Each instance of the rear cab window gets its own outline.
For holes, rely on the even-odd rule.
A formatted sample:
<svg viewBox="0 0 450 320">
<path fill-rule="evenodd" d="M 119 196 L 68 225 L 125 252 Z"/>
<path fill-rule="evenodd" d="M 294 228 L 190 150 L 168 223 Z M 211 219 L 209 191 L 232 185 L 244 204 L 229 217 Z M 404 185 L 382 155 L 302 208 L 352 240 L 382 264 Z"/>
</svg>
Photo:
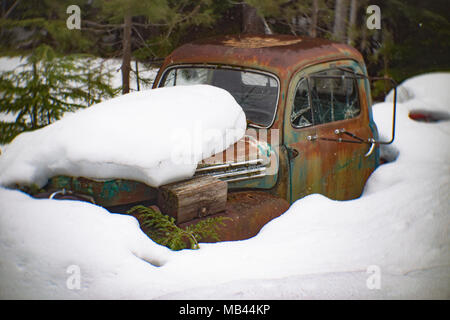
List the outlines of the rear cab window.
<svg viewBox="0 0 450 320">
<path fill-rule="evenodd" d="M 183 85 L 208 84 L 219 87 L 228 91 L 242 108 L 245 113 L 248 120 L 258 126 L 267 128 L 271 126 L 275 118 L 278 101 L 279 91 L 279 82 L 276 77 L 270 74 L 262 72 L 214 66 L 174 66 L 165 71 L 158 86 L 161 87 Z"/>
</svg>

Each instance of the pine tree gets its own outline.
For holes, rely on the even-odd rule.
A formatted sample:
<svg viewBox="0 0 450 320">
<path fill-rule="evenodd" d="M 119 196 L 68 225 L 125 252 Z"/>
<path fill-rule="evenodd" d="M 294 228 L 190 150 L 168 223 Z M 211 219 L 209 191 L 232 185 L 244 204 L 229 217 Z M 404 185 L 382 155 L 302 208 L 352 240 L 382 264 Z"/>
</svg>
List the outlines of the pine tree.
<svg viewBox="0 0 450 320">
<path fill-rule="evenodd" d="M 91 21 L 86 21 L 87 25 L 93 28 L 98 28 L 106 30 L 117 28 L 121 28 L 122 58 L 122 91 L 124 94 L 130 92 L 130 83 L 131 62 L 134 48 L 138 53 L 139 58 L 146 58 L 163 57 L 172 50 L 177 39 L 176 32 L 190 25 L 208 24 L 215 20 L 210 8 L 211 0 L 201 0 L 197 1 L 185 0 L 169 1 L 171 0 L 156 0 L 152 1 L 132 0 L 127 1 L 117 0 L 111 0 L 109 1 L 97 1 L 96 4 L 101 12 L 102 20 L 100 23 Z M 143 36 L 144 32 L 148 36 Z"/>
<path fill-rule="evenodd" d="M 281 0 L 246 0 L 245 3 L 255 8 L 262 19 L 275 33 L 289 33 L 295 35 L 308 35 L 314 37 L 320 36 L 323 37 L 329 37 L 330 32 L 322 26 L 328 25 L 331 12 L 328 8 L 325 0 L 307 0 L 303 1 Z"/>
<path fill-rule="evenodd" d="M 44 44 L 50 46 L 56 51 L 62 53 L 67 53 L 75 51 L 82 52 L 87 50 L 92 47 L 95 42 L 88 33 L 84 33 L 80 30 L 68 30 L 66 23 L 66 19 L 68 18 L 67 7 L 71 5 L 77 5 L 81 7 L 83 13 L 88 12 L 89 6 L 86 1 L 78 0 L 60 0 L 56 1 L 52 0 L 26 1 L 9 1 L 1 0 L 7 11 L 0 19 L 0 50 L 8 54 L 14 54 L 18 52 L 31 51 L 39 45 Z"/>
<path fill-rule="evenodd" d="M 60 119 L 64 113 L 71 112 L 98 102 L 104 98 L 109 98 L 115 95 L 116 91 L 110 86 L 111 72 L 105 69 L 99 61 L 90 56 L 82 55 L 57 56 L 55 52 L 48 45 L 40 45 L 26 58 L 25 63 L 15 70 L 2 73 L 0 77 L 0 111 L 4 114 L 9 114 L 15 117 L 15 122 L 8 122 L 0 121 L 0 143 L 8 143 L 20 132 L 37 129 Z"/>
<path fill-rule="evenodd" d="M 418 0 L 375 0 L 368 3 L 378 5 L 381 9 L 381 29 L 366 31 L 367 42 L 363 52 L 367 57 L 369 73 L 373 75 L 389 75 L 399 82 L 411 76 L 422 73 L 436 71 L 450 71 L 450 61 L 448 57 L 450 46 L 450 19 L 447 0 L 436 0 L 432 2 L 425 2 Z"/>
</svg>

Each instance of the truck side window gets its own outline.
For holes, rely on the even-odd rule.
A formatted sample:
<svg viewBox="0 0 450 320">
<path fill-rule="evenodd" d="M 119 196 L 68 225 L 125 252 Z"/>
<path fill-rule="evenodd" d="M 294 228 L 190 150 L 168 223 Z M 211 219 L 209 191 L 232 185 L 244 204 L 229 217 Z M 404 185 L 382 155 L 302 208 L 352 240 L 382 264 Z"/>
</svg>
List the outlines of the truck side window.
<svg viewBox="0 0 450 320">
<path fill-rule="evenodd" d="M 309 126 L 313 124 L 313 116 L 309 100 L 308 79 L 302 78 L 298 83 L 295 93 L 293 109 L 291 116 L 291 122 L 293 126 L 299 128 Z"/>
<path fill-rule="evenodd" d="M 319 124 L 349 119 L 353 118 L 359 115 L 360 111 L 360 106 L 358 96 L 358 88 L 356 80 L 352 75 L 352 73 L 336 69 L 331 69 L 313 74 L 309 77 L 310 82 L 311 98 L 313 110 L 314 124 Z"/>
</svg>

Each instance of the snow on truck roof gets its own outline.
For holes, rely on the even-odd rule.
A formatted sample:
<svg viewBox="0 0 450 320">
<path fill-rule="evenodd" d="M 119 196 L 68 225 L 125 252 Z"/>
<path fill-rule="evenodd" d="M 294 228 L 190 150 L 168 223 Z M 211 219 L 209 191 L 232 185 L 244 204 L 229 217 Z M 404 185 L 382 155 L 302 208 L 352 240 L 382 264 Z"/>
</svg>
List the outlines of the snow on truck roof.
<svg viewBox="0 0 450 320">
<path fill-rule="evenodd" d="M 166 58 L 162 69 L 168 65 L 189 63 L 224 64 L 267 70 L 279 74 L 295 70 L 299 67 L 324 61 L 343 59 L 353 59 L 363 64 L 363 57 L 357 50 L 350 46 L 324 39 L 286 35 L 230 35 L 199 40 L 185 44 L 176 49 Z"/>
</svg>

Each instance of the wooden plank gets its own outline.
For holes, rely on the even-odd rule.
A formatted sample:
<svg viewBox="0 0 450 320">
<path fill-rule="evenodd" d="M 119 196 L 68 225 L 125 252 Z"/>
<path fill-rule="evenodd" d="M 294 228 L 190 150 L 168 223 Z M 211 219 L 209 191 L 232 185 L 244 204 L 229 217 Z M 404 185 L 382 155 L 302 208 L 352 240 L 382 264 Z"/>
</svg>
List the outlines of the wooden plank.
<svg viewBox="0 0 450 320">
<path fill-rule="evenodd" d="M 186 222 L 201 217 L 224 211 L 226 207 L 227 195 L 227 183 L 211 176 L 201 176 L 187 180 L 173 183 L 162 186 L 158 189 L 158 195 L 157 199 L 158 205 L 162 212 L 175 218 L 177 223 Z"/>
</svg>

